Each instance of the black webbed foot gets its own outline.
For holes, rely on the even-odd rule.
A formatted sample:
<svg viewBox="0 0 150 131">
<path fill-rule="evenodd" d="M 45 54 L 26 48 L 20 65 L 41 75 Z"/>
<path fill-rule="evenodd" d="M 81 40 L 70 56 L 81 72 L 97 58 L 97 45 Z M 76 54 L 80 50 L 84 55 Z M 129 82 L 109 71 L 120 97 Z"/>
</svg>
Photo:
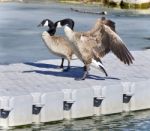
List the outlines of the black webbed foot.
<svg viewBox="0 0 150 131">
<path fill-rule="evenodd" d="M 55 67 L 58 69 L 63 69 L 65 67 L 62 65 Z"/>
<path fill-rule="evenodd" d="M 62 65 L 60 65 L 59 68 L 64 68 L 64 66 Z"/>
</svg>

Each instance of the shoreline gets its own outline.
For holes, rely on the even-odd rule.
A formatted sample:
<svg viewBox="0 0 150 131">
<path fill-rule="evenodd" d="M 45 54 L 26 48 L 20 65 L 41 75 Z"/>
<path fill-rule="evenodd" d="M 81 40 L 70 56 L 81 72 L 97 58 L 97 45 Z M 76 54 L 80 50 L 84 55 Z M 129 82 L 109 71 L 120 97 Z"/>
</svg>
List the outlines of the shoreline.
<svg viewBox="0 0 150 131">
<path fill-rule="evenodd" d="M 100 5 L 107 6 L 109 8 L 114 8 L 129 9 L 140 9 L 138 10 L 143 9 L 150 9 L 150 2 L 139 2 L 139 3 L 131 1 L 129 2 L 124 2 L 123 0 L 119 0 L 115 1 L 114 0 L 110 1 L 106 0 L 98 2 L 93 2 L 86 0 L 88 1 L 79 1 L 81 2 L 77 1 L 63 0 L 59 0 L 59 2 L 64 3 L 80 4 L 93 5 Z"/>
<path fill-rule="evenodd" d="M 61 3 L 68 4 L 81 5 L 79 4 L 86 5 L 91 5 L 98 6 L 102 5 L 107 7 L 109 8 L 113 8 L 128 9 L 136 9 L 141 10 L 146 9 L 146 10 L 150 9 L 150 2 L 137 2 L 136 0 L 136 3 L 132 1 L 128 2 L 124 2 L 123 0 L 119 0 L 115 1 L 114 0 L 110 1 L 106 0 L 98 2 L 99 1 L 93 1 L 95 2 L 90 1 L 86 0 L 88 1 L 80 1 L 72 0 L 74 1 L 68 0 L 55 0 L 57 1 L 52 0 L 50 1 L 46 1 L 46 3 L 48 2 L 52 2 Z M 34 1 L 26 0 L 0 0 L 0 2 L 4 3 L 7 2 L 17 2 L 26 3 L 30 3 L 34 2 L 41 3 L 41 1 L 37 1 L 33 0 Z M 42 2 L 44 2 L 43 0 Z"/>
</svg>

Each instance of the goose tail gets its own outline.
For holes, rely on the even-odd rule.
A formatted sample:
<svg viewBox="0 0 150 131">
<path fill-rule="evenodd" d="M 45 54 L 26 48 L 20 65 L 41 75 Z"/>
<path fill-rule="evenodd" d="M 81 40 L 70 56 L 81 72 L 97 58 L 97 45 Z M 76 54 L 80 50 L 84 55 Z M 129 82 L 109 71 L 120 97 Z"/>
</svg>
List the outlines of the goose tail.
<svg viewBox="0 0 150 131">
<path fill-rule="evenodd" d="M 108 75 L 103 64 L 102 64 L 101 60 L 97 61 L 93 59 L 92 60 L 91 67 L 92 65 L 92 67 L 97 69 L 104 73 L 107 77 Z"/>
</svg>

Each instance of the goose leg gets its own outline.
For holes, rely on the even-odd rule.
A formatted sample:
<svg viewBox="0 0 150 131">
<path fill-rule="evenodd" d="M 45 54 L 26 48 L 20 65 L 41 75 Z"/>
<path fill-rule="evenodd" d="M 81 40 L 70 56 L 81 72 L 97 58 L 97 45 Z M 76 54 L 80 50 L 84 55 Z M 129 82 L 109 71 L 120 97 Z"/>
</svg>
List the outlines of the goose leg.
<svg viewBox="0 0 150 131">
<path fill-rule="evenodd" d="M 82 77 L 80 78 L 75 78 L 75 80 L 79 81 L 82 80 L 86 80 L 84 79 L 88 76 L 89 66 L 90 65 L 86 66 L 86 65 L 82 68 L 84 68 L 84 73 Z"/>
<path fill-rule="evenodd" d="M 62 58 L 62 62 L 61 63 L 60 68 L 63 68 L 64 58 Z"/>
<path fill-rule="evenodd" d="M 105 69 L 101 66 L 99 66 L 103 73 L 104 72 L 107 78 L 108 75 Z"/>
<path fill-rule="evenodd" d="M 63 69 L 63 72 L 66 72 L 70 70 L 70 60 L 68 58 L 68 65 L 66 69 Z"/>
<path fill-rule="evenodd" d="M 101 60 L 99 58 L 99 62 L 102 64 L 99 65 L 100 69 L 106 76 L 107 78 L 108 75 L 105 69 Z"/>
</svg>

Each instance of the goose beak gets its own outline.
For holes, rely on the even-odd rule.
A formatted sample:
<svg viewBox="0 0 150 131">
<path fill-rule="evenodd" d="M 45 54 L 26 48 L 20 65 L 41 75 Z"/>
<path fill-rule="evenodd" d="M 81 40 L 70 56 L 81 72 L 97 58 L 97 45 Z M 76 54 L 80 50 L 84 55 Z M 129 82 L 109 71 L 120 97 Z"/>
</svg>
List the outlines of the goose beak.
<svg viewBox="0 0 150 131">
<path fill-rule="evenodd" d="M 37 24 L 37 27 L 41 27 L 42 26 L 41 22 L 38 26 Z"/>
</svg>

